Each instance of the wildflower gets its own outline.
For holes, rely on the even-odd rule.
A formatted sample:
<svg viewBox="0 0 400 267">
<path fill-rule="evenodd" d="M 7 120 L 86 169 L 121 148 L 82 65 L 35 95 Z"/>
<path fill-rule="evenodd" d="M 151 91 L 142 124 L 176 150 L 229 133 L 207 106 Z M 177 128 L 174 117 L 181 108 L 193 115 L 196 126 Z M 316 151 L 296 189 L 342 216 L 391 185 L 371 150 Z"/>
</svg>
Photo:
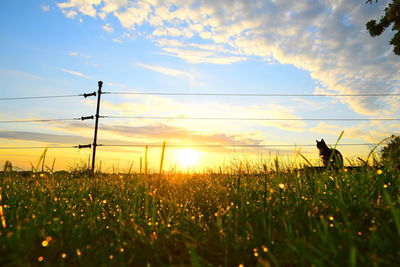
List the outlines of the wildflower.
<svg viewBox="0 0 400 267">
<path fill-rule="evenodd" d="M 258 249 L 256 248 L 254 248 L 253 251 L 255 257 L 258 257 L 259 256 L 258 251 Z"/>
<path fill-rule="evenodd" d="M 1 204 L 0 206 L 0 215 L 1 223 L 4 229 L 5 227 L 6 229 L 6 222 L 3 210 L 3 206 Z"/>
</svg>

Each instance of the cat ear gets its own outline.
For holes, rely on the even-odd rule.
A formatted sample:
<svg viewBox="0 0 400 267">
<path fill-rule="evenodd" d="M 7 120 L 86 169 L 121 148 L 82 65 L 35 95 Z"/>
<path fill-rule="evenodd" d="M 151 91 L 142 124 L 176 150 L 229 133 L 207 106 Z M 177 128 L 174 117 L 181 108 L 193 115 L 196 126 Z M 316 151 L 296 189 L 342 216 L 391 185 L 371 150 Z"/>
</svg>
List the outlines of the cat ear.
<svg viewBox="0 0 400 267">
<path fill-rule="evenodd" d="M 321 139 L 321 142 L 325 142 L 324 139 Z"/>
</svg>

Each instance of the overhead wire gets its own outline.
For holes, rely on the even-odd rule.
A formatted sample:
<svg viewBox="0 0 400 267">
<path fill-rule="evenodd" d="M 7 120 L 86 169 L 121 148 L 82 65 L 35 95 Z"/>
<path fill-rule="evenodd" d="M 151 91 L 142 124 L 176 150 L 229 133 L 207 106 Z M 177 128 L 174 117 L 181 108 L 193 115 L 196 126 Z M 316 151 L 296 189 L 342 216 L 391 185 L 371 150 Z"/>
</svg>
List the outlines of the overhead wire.
<svg viewBox="0 0 400 267">
<path fill-rule="evenodd" d="M 104 92 L 101 94 L 122 95 L 151 95 L 174 96 L 216 96 L 249 97 L 372 97 L 393 96 L 400 96 L 400 93 L 384 93 L 362 94 L 289 94 L 267 93 L 189 93 L 167 92 Z"/>
<path fill-rule="evenodd" d="M 0 123 L 20 123 L 37 122 L 44 122 L 61 121 L 66 121 L 81 120 L 81 118 L 62 118 L 60 119 L 36 119 L 18 120 L 4 120 L 0 121 Z"/>
<path fill-rule="evenodd" d="M 3 150 L 11 149 L 9 150 L 24 149 L 50 149 L 48 148 L 55 149 L 59 149 L 76 148 L 80 148 L 77 146 L 0 146 L 0 149 L 5 149 Z"/>
<path fill-rule="evenodd" d="M 292 94 L 270 93 L 190 93 L 168 92 L 102 92 L 102 94 L 121 95 L 151 95 L 174 96 L 213 96 L 252 97 L 372 97 L 395 96 L 400 96 L 400 93 L 383 93 L 361 94 Z M 83 96 L 86 98 L 87 96 L 96 95 L 93 93 L 89 94 L 81 94 L 59 95 L 36 96 L 14 97 L 4 97 L 0 98 L 0 101 L 15 100 L 47 99 L 52 98 L 60 98 L 79 97 Z"/>
<path fill-rule="evenodd" d="M 314 147 L 315 144 L 264 144 L 226 144 L 222 145 L 214 144 L 171 144 L 166 146 L 168 148 L 222 148 L 257 148 L 280 147 Z M 85 148 L 80 145 L 76 145 L 74 146 L 0 146 L 0 149 L 6 150 L 8 149 L 12 150 L 21 149 L 57 149 L 80 148 Z M 107 147 L 163 147 L 163 144 L 99 144 L 96 146 Z M 337 144 L 337 147 L 344 146 L 373 146 L 378 145 L 373 143 L 347 143 L 345 144 Z"/>
<path fill-rule="evenodd" d="M 78 94 L 74 95 L 58 95 L 40 96 L 36 96 L 18 97 L 12 97 L 0 98 L 0 101 L 15 100 L 23 100 L 40 99 L 58 98 L 66 98 L 73 97 L 84 96 L 84 94 Z"/>
<path fill-rule="evenodd" d="M 148 119 L 171 120 L 221 120 L 256 121 L 369 121 L 373 120 L 374 121 L 396 121 L 400 120 L 400 118 L 262 118 L 240 117 L 200 117 L 172 116 L 100 116 L 100 118 L 113 119 Z"/>
<path fill-rule="evenodd" d="M 243 117 L 203 117 L 171 116 L 99 116 L 100 118 L 111 119 L 138 119 L 161 120 L 219 120 L 252 121 L 399 121 L 400 118 L 265 118 Z M 88 116 L 90 117 L 72 118 L 48 119 L 37 119 L 15 120 L 0 120 L 0 124 L 13 123 L 20 123 L 41 122 L 64 121 L 71 121 L 78 120 L 93 119 L 93 116 Z"/>
<path fill-rule="evenodd" d="M 166 147 L 179 148 L 185 147 L 196 148 L 252 148 L 275 147 L 315 147 L 315 144 L 264 144 L 266 145 L 260 144 L 225 144 L 223 145 L 213 144 L 167 144 Z M 144 146 L 153 147 L 163 147 L 163 144 L 107 144 L 100 144 L 97 146 L 108 147 L 146 147 Z M 371 143 L 348 143 L 344 144 L 337 144 L 337 146 L 372 146 L 377 144 Z"/>
</svg>

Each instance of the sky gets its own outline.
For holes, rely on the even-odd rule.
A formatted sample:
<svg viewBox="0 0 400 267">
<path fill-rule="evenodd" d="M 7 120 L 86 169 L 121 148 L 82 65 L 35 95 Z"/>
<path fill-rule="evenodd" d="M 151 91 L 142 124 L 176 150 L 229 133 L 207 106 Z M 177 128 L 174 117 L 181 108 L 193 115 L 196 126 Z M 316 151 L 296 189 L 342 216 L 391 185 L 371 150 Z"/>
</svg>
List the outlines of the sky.
<svg viewBox="0 0 400 267">
<path fill-rule="evenodd" d="M 0 98 L 35 96 L 77 95 L 98 90 L 97 81 L 104 81 L 102 91 L 113 93 L 260 94 L 355 94 L 400 93 L 400 58 L 393 53 L 389 42 L 394 33 L 390 29 L 373 39 L 364 28 L 367 21 L 380 18 L 388 0 L 366 5 L 364 1 L 316 0 L 311 1 L 267 0 L 164 0 L 14 0 L 3 2 L 0 11 L 0 58 Z M 136 171 L 144 159 L 145 145 L 149 145 L 148 154 L 149 168 L 157 169 L 160 163 L 162 142 L 166 142 L 164 166 L 166 170 L 228 167 L 243 159 L 256 163 L 271 161 L 277 155 L 291 164 L 300 160 L 298 151 L 316 165 L 321 164 L 314 141 L 322 139 L 333 146 L 344 131 L 337 147 L 346 159 L 346 165 L 366 157 L 372 147 L 367 145 L 347 146 L 343 144 L 365 144 L 376 143 L 393 134 L 399 134 L 400 121 L 381 121 L 365 119 L 399 118 L 399 96 L 367 97 L 316 97 L 292 96 L 288 97 L 192 95 L 188 96 L 124 94 L 102 94 L 100 116 L 169 117 L 170 119 L 101 118 L 99 123 L 98 144 L 134 146 L 98 146 L 97 163 L 104 170 L 125 170 L 132 166 Z M 23 170 L 36 165 L 44 149 L 5 149 L 5 147 L 61 147 L 93 143 L 93 120 L 54 121 L 27 123 L 4 123 L 14 120 L 76 118 L 95 114 L 96 97 L 75 97 L 0 101 L 0 165 L 8 160 Z M 55 169 L 68 169 L 88 164 L 91 149 L 61 148 L 48 148 L 46 165 L 50 166 L 55 158 Z M 296 119 L 292 120 L 192 120 L 187 118 L 243 118 Z M 330 119 L 341 118 L 364 119 L 357 121 L 310 120 L 321 118 Z M 267 147 L 276 144 L 288 146 Z M 249 148 L 242 145 L 257 145 Z"/>
</svg>

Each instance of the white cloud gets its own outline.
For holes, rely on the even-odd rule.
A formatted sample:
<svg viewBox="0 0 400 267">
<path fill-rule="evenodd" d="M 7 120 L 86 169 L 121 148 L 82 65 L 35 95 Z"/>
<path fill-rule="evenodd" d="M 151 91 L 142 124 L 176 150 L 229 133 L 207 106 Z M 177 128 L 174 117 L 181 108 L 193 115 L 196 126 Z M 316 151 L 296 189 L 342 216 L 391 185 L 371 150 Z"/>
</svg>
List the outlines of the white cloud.
<svg viewBox="0 0 400 267">
<path fill-rule="evenodd" d="M 68 2 L 59 3 L 56 5 L 62 9 L 76 9 L 81 13 L 88 16 L 95 17 L 97 13 L 96 6 L 100 5 L 103 1 L 104 0 L 68 0 Z M 73 18 L 76 14 L 76 11 L 66 11 L 71 14 L 70 12 L 75 12 L 75 15 L 71 16 L 65 15 L 69 18 Z"/>
<path fill-rule="evenodd" d="M 112 41 L 116 43 L 124 43 L 122 42 L 124 41 L 119 38 L 113 38 Z"/>
<path fill-rule="evenodd" d="M 242 56 L 238 56 L 238 52 L 231 49 L 228 49 L 222 45 L 212 44 L 200 44 L 191 42 L 187 43 L 177 40 L 161 38 L 161 39 L 156 40 L 156 44 L 161 47 L 164 52 L 160 52 L 160 54 L 177 57 L 182 59 L 190 63 L 194 63 L 196 64 L 201 63 L 224 64 L 230 64 L 246 60 L 246 57 Z"/>
<path fill-rule="evenodd" d="M 165 27 L 163 28 L 158 28 L 153 31 L 152 35 L 158 37 L 162 37 L 166 36 L 171 37 L 182 37 L 189 38 L 193 37 L 193 33 L 191 30 L 184 28 L 169 27 Z"/>
<path fill-rule="evenodd" d="M 13 76 L 18 78 L 21 79 L 38 80 L 43 79 L 43 77 L 30 73 L 18 70 L 14 70 L 0 69 L 0 74 L 9 76 Z"/>
<path fill-rule="evenodd" d="M 245 60 L 246 56 L 256 56 L 269 61 L 274 60 L 284 64 L 290 64 L 309 72 L 312 77 L 320 83 L 319 87 L 339 93 L 387 93 L 399 90 L 399 76 L 400 62 L 397 56 L 392 53 L 389 41 L 393 34 L 390 30 L 376 38 L 370 37 L 365 28 L 365 23 L 371 18 L 380 18 L 388 0 L 383 0 L 371 5 L 365 5 L 364 2 L 335 0 L 294 1 L 288 0 L 273 1 L 257 0 L 250 1 L 244 0 L 203 0 L 163 0 L 114 1 L 108 0 L 68 0 L 70 1 L 57 5 L 66 12 L 77 12 L 94 17 L 100 10 L 110 16 L 115 16 L 123 27 L 131 29 L 141 25 L 146 25 L 151 27 L 147 35 L 155 41 L 162 39 L 201 40 L 200 44 L 204 41 L 229 47 L 241 55 L 237 57 L 230 55 L 221 55 L 214 51 L 199 47 L 162 47 L 164 54 L 181 58 L 191 63 L 204 63 L 227 64 Z M 339 99 L 359 114 L 377 114 L 383 112 L 390 114 L 398 114 L 399 110 L 398 102 L 387 98 L 366 98 L 359 97 Z M 77 16 L 70 13 L 70 17 Z"/>
<path fill-rule="evenodd" d="M 92 80 L 92 78 L 91 77 L 80 72 L 75 71 L 66 69 L 62 69 L 60 70 L 66 73 L 68 73 L 72 75 L 80 77 L 86 79 Z"/>
<path fill-rule="evenodd" d="M 246 57 L 232 56 L 226 56 L 217 54 L 213 52 L 203 50 L 191 49 L 171 48 L 166 48 L 162 49 L 166 52 L 160 54 L 172 56 L 180 58 L 190 63 L 201 63 L 224 64 L 230 64 L 246 60 Z"/>
<path fill-rule="evenodd" d="M 119 20 L 122 26 L 128 28 L 133 28 L 137 25 L 139 25 L 145 22 L 148 18 L 149 13 L 151 9 L 151 8 L 150 4 L 145 1 L 136 1 L 138 2 L 133 2 L 129 8 L 125 10 L 121 11 L 115 11 L 114 14 Z"/>
<path fill-rule="evenodd" d="M 136 63 L 137 66 L 148 69 L 153 71 L 158 72 L 162 74 L 174 77 L 178 77 L 180 76 L 185 77 L 192 80 L 195 78 L 193 74 L 183 71 L 165 67 L 160 66 L 156 65 L 149 65 L 141 63 Z"/>
<path fill-rule="evenodd" d="M 72 51 L 68 53 L 69 56 L 73 56 L 82 57 L 87 59 L 91 58 L 91 56 L 80 53 L 73 51 Z"/>
<path fill-rule="evenodd" d="M 76 17 L 78 13 L 74 10 L 64 10 L 62 11 L 66 17 L 70 19 L 74 19 Z"/>
<path fill-rule="evenodd" d="M 102 26 L 102 27 L 106 32 L 111 33 L 114 31 L 114 30 L 111 24 L 108 23 Z"/>
<path fill-rule="evenodd" d="M 104 2 L 104 6 L 102 9 L 103 12 L 105 13 L 109 13 L 114 12 L 129 5 L 129 1 L 127 0 L 105 0 Z"/>
<path fill-rule="evenodd" d="M 42 8 L 42 11 L 46 12 L 50 11 L 50 6 L 48 5 L 42 5 L 41 10 Z"/>
</svg>

